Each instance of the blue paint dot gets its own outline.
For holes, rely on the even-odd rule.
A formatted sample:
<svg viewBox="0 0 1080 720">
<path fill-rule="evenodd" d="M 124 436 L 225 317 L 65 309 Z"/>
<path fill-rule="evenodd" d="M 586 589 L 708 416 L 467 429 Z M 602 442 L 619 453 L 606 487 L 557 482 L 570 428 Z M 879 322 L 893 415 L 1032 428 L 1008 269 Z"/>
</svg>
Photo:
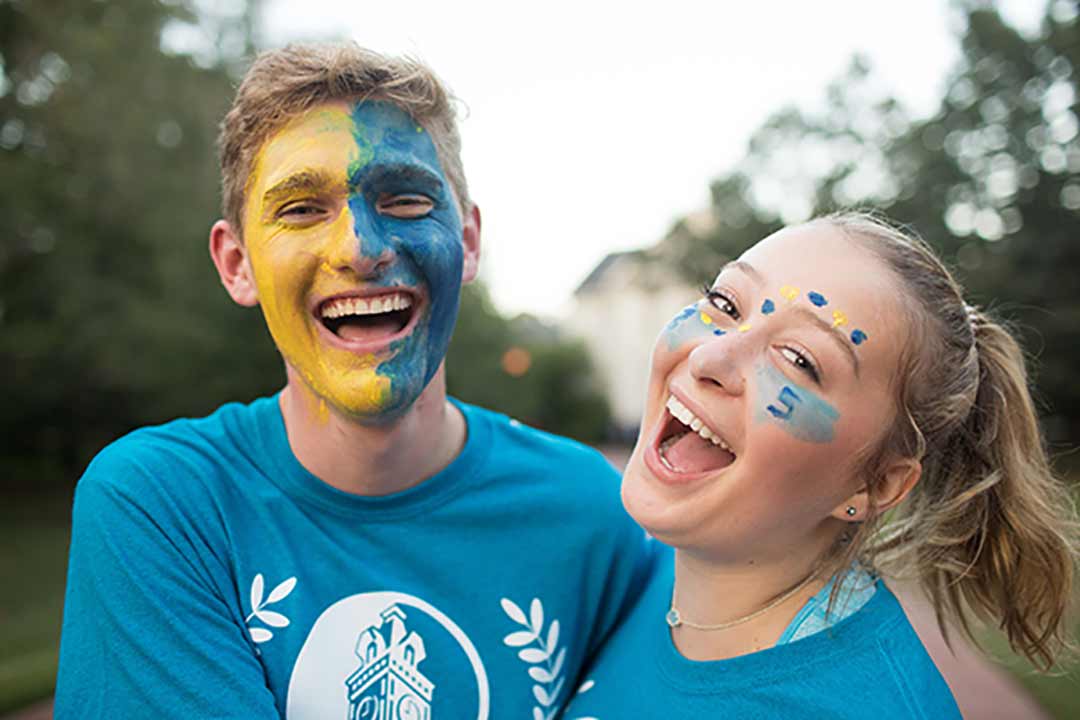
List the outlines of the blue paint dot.
<svg viewBox="0 0 1080 720">
<path fill-rule="evenodd" d="M 862 330 L 856 329 L 851 334 L 851 340 L 855 345 L 859 345 L 869 338 Z"/>
<path fill-rule="evenodd" d="M 808 297 L 812 304 L 818 307 L 821 307 L 827 304 L 827 300 L 824 296 L 819 293 L 815 292 L 808 293 Z"/>
<path fill-rule="evenodd" d="M 762 305 L 761 310 L 762 314 L 771 314 L 775 309 L 775 305 L 771 299 L 766 299 Z"/>
<path fill-rule="evenodd" d="M 718 329 L 713 329 L 713 334 L 717 336 L 722 336 L 726 334 L 726 332 L 722 330 Z"/>
</svg>

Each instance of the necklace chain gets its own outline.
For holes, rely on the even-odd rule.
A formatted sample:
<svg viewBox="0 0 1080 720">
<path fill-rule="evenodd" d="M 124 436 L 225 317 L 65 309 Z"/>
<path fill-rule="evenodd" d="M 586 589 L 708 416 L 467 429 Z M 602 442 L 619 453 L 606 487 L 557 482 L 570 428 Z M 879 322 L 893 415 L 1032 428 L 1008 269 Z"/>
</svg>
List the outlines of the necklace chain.
<svg viewBox="0 0 1080 720">
<path fill-rule="evenodd" d="M 747 615 L 722 623 L 710 625 L 699 624 L 683 619 L 675 603 L 674 590 L 672 594 L 671 607 L 665 618 L 668 625 L 672 628 L 684 626 L 703 631 L 715 631 L 727 629 L 745 623 L 762 615 L 775 608 L 792 597 L 810 583 L 817 574 L 812 573 L 803 580 L 789 590 L 777 597 L 761 608 Z"/>
</svg>

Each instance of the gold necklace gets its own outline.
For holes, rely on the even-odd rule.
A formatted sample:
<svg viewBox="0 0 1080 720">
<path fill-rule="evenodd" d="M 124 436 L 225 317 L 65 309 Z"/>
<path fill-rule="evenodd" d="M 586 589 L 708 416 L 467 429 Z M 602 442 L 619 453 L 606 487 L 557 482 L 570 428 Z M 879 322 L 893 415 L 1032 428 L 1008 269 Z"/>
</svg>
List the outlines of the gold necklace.
<svg viewBox="0 0 1080 720">
<path fill-rule="evenodd" d="M 727 629 L 744 623 L 756 618 L 775 608 L 792 597 L 812 581 L 817 573 L 811 573 L 806 578 L 786 592 L 771 601 L 763 607 L 745 616 L 714 625 L 704 625 L 691 622 L 682 618 L 680 613 L 675 604 L 674 590 L 673 588 L 671 607 L 665 617 L 667 624 L 672 628 L 684 626 L 703 631 L 715 631 Z"/>
</svg>

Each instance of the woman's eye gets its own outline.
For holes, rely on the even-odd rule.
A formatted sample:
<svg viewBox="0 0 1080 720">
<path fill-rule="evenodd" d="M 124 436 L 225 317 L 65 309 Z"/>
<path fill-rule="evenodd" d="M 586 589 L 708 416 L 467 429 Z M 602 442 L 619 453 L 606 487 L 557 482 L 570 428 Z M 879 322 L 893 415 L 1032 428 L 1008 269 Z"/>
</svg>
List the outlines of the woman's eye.
<svg viewBox="0 0 1080 720">
<path fill-rule="evenodd" d="M 427 196 L 415 194 L 384 195 L 377 198 L 376 209 L 380 214 L 402 219 L 412 219 L 426 217 L 435 207 L 434 201 Z"/>
<path fill-rule="evenodd" d="M 732 319 L 738 321 L 741 316 L 737 307 L 731 299 L 727 295 L 720 291 L 708 287 L 705 291 L 706 298 L 716 309 L 728 316 Z"/>
<path fill-rule="evenodd" d="M 791 348 L 785 347 L 780 350 L 782 356 L 794 365 L 811 376 L 815 381 L 819 381 L 819 374 L 813 363 L 803 354 Z"/>
</svg>

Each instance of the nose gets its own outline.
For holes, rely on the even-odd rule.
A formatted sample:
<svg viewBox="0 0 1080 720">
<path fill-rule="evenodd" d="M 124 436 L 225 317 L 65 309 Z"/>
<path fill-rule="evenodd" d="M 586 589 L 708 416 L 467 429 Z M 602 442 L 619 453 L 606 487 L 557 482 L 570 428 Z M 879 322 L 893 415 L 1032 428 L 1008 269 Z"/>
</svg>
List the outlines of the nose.
<svg viewBox="0 0 1080 720">
<path fill-rule="evenodd" d="M 710 338 L 693 349 L 688 356 L 688 368 L 695 381 L 721 389 L 729 395 L 741 395 L 745 390 L 747 373 L 754 349 L 754 339 L 746 333 L 732 331 L 722 336 Z"/>
<path fill-rule="evenodd" d="M 382 276 L 393 262 L 396 255 L 390 240 L 384 237 L 375 223 L 366 220 L 363 213 L 354 213 L 350 207 L 343 211 L 333 239 L 327 253 L 327 264 L 335 271 L 350 273 L 361 279 L 369 280 Z"/>
</svg>

